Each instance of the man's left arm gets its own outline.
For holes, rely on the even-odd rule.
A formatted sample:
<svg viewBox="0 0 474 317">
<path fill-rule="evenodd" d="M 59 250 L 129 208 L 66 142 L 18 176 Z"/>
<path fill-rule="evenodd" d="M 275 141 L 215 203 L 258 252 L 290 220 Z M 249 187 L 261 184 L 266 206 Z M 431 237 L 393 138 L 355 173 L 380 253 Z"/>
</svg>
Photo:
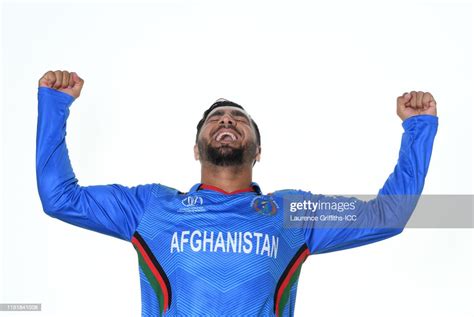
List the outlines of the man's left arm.
<svg viewBox="0 0 474 317">
<path fill-rule="evenodd" d="M 397 164 L 376 197 L 368 202 L 352 197 L 315 195 L 308 193 L 311 200 L 320 202 L 317 214 L 321 220 L 314 223 L 306 222 L 304 228 L 304 233 L 307 245 L 311 254 L 324 253 L 351 248 L 379 241 L 393 236 L 402 232 L 414 209 L 424 186 L 432 151 L 433 144 L 438 125 L 438 120 L 435 100 L 429 92 L 411 92 L 397 98 L 397 113 L 403 121 L 402 125 L 404 129 Z M 342 213 L 324 209 L 336 205 L 349 207 Z M 335 221 L 331 216 L 345 216 L 346 214 L 352 217 L 341 221 Z"/>
</svg>

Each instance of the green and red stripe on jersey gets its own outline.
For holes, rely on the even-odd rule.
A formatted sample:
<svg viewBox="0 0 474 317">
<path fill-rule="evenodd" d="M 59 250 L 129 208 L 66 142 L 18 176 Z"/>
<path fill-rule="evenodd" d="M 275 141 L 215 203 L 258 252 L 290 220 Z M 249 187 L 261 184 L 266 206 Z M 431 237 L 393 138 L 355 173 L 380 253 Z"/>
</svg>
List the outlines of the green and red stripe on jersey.
<svg viewBox="0 0 474 317">
<path fill-rule="evenodd" d="M 275 291 L 274 298 L 274 312 L 277 317 L 280 316 L 284 308 L 288 301 L 290 295 L 290 291 L 292 286 L 298 279 L 302 265 L 306 259 L 310 255 L 310 251 L 305 243 L 297 252 L 288 265 L 279 280 Z"/>
<path fill-rule="evenodd" d="M 138 254 L 139 264 L 141 268 L 155 292 L 157 296 L 160 308 L 160 315 L 168 310 L 171 304 L 171 289 L 169 281 L 163 269 L 144 240 L 138 232 L 135 232 L 131 241 Z"/>
</svg>

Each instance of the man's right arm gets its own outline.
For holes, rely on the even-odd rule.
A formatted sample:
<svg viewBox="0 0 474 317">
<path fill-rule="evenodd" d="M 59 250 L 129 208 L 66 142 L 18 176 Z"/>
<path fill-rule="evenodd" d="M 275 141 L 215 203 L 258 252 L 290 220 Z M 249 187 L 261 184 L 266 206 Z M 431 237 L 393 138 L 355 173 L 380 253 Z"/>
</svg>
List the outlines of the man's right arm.
<svg viewBox="0 0 474 317">
<path fill-rule="evenodd" d="M 36 171 L 38 191 L 44 211 L 49 215 L 74 225 L 130 241 L 137 227 L 152 193 L 153 184 L 141 185 L 130 187 L 117 184 L 88 186 L 80 186 L 71 165 L 65 140 L 66 134 L 66 122 L 69 115 L 69 108 L 75 99 L 79 96 L 83 81 L 76 74 L 70 76 L 71 80 L 79 78 L 82 82 L 72 83 L 73 87 L 57 86 L 54 82 L 55 73 L 47 72 L 40 81 L 40 86 L 38 90 L 38 117 L 36 147 Z M 72 91 L 77 84 L 76 91 Z M 45 75 L 50 77 L 45 79 Z"/>
</svg>

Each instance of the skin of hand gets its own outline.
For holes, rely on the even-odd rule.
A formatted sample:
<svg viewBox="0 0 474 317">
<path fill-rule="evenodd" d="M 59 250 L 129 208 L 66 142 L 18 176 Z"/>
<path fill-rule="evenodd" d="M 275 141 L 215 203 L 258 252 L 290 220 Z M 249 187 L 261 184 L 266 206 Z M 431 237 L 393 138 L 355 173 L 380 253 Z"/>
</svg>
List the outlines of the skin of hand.
<svg viewBox="0 0 474 317">
<path fill-rule="evenodd" d="M 79 97 L 82 90 L 84 84 L 84 80 L 78 76 L 78 74 L 74 72 L 55 70 L 57 71 L 47 71 L 39 80 L 39 87 L 46 87 L 54 89 L 69 94 L 75 98 Z"/>
<path fill-rule="evenodd" d="M 437 116 L 437 111 L 436 102 L 432 95 L 428 92 L 418 91 L 412 91 L 409 93 L 405 93 L 397 98 L 397 114 L 403 121 L 415 115 L 426 114 L 430 115 Z"/>
</svg>

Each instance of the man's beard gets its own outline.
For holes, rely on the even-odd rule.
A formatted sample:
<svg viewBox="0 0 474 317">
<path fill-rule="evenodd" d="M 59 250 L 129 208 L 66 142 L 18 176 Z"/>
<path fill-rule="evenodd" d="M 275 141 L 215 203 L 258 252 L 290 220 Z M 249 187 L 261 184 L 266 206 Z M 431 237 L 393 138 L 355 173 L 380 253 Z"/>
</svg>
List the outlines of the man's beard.
<svg viewBox="0 0 474 317">
<path fill-rule="evenodd" d="M 246 163 L 252 163 L 256 155 L 257 148 L 256 144 L 252 142 L 242 147 L 238 148 L 234 148 L 226 144 L 218 147 L 214 147 L 210 144 L 205 144 L 203 140 L 198 141 L 198 147 L 200 155 L 205 160 L 216 166 L 240 166 Z"/>
</svg>

